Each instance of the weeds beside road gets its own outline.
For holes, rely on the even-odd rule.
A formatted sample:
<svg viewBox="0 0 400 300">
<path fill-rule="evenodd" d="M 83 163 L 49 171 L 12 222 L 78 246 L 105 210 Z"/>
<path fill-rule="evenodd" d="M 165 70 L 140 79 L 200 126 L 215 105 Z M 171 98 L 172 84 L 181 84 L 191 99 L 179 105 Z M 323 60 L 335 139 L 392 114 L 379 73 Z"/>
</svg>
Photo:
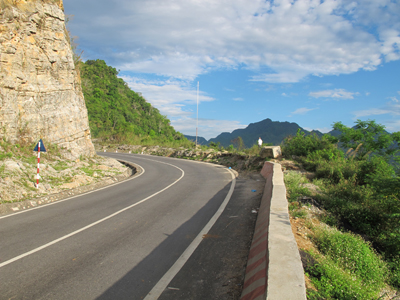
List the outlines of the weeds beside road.
<svg viewBox="0 0 400 300">
<path fill-rule="evenodd" d="M 337 141 L 329 137 L 304 136 L 300 131 L 296 136 L 286 139 L 283 149 L 284 156 L 295 158 L 298 170 L 286 172 L 285 180 L 293 223 L 302 225 L 295 226 L 294 232 L 303 253 L 303 261 L 308 282 L 308 299 L 399 299 L 400 293 L 396 292 L 400 287 L 400 182 L 394 166 L 389 164 L 389 159 L 380 153 L 379 148 L 375 148 L 375 154 L 360 150 L 363 144 L 345 152 L 338 147 Z M 311 176 L 305 177 L 299 169 Z M 298 235 L 297 228 L 301 228 Z M 357 155 L 364 152 L 362 156 Z"/>
</svg>

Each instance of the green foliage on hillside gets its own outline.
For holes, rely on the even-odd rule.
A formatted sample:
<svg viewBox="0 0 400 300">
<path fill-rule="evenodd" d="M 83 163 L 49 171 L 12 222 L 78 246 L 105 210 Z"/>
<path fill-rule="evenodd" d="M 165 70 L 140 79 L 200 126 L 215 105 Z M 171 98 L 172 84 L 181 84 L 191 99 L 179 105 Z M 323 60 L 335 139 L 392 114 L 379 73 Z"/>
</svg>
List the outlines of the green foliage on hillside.
<svg viewBox="0 0 400 300">
<path fill-rule="evenodd" d="M 388 134 L 382 125 L 377 124 L 373 121 L 362 122 L 358 120 L 356 126 L 350 129 L 339 123 L 335 123 L 335 129 L 340 130 L 341 134 L 337 138 L 326 136 L 320 138 L 316 135 L 306 136 L 299 131 L 296 136 L 289 137 L 284 141 L 283 150 L 283 155 L 289 158 L 295 158 L 309 171 L 314 172 L 318 181 L 323 182 L 324 190 L 317 198 L 329 215 L 328 220 L 329 225 L 336 226 L 343 231 L 351 231 L 361 235 L 367 239 L 378 253 L 383 257 L 390 271 L 387 282 L 398 288 L 400 287 L 400 175 L 394 159 L 398 152 L 399 133 Z M 314 280 L 321 280 L 321 274 L 328 271 L 322 271 L 322 266 Z M 338 234 L 335 238 L 343 238 L 346 236 Z M 325 248 L 325 252 L 331 251 L 333 247 Z M 346 153 L 338 145 L 347 148 Z M 319 288 L 324 289 L 321 282 Z"/>
<path fill-rule="evenodd" d="M 400 141 L 400 132 L 390 134 L 385 131 L 383 125 L 378 124 L 374 121 L 364 121 L 358 120 L 353 128 L 349 128 L 345 126 L 340 122 L 336 122 L 333 126 L 334 130 L 341 132 L 339 136 L 340 141 L 345 148 L 358 149 L 354 153 L 354 157 L 357 159 L 362 159 L 367 155 L 371 154 L 378 155 L 386 159 L 391 156 L 399 152 L 399 148 L 393 144 Z"/>
<path fill-rule="evenodd" d="M 347 232 L 343 233 L 335 229 L 330 229 L 322 226 L 315 229 L 312 239 L 316 244 L 319 250 L 322 255 L 315 255 L 319 262 L 309 269 L 309 272 L 312 277 L 312 282 L 318 291 L 309 291 L 308 295 L 308 299 L 378 299 L 381 291 L 385 286 L 385 282 L 387 279 L 387 266 L 381 258 L 361 237 Z"/>
<path fill-rule="evenodd" d="M 93 137 L 120 143 L 152 144 L 156 143 L 163 144 L 173 143 L 177 141 L 188 142 L 181 133 L 175 131 L 167 117 L 160 114 L 159 110 L 155 108 L 149 103 L 139 94 L 131 90 L 123 79 L 117 77 L 118 71 L 114 68 L 109 66 L 102 60 L 89 60 L 84 63 L 80 62 L 80 69 L 82 81 L 82 87 L 88 111 L 90 129 Z"/>
</svg>

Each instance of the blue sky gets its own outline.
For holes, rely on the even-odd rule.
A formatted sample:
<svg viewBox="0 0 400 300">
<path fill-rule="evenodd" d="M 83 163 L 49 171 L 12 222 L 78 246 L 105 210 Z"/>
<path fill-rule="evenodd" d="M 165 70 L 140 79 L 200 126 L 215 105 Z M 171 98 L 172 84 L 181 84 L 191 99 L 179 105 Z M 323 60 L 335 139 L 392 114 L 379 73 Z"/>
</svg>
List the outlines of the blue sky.
<svg viewBox="0 0 400 300">
<path fill-rule="evenodd" d="M 77 37 L 78 48 L 83 50 L 83 59 L 102 59 L 120 71 L 120 75 L 134 91 L 141 92 L 148 101 L 170 119 L 176 130 L 189 135 L 196 135 L 196 121 L 197 81 L 200 85 L 199 102 L 199 135 L 208 139 L 215 137 L 222 132 L 229 132 L 267 118 L 277 121 L 295 122 L 305 129 L 315 129 L 324 132 L 330 131 L 334 122 L 340 121 L 349 126 L 353 126 L 356 120 L 374 119 L 392 132 L 400 130 L 400 2 L 396 0 L 367 0 L 357 1 L 335 0 L 144 0 L 64 0 L 65 14 L 71 17 L 68 26 L 73 36 Z"/>
</svg>

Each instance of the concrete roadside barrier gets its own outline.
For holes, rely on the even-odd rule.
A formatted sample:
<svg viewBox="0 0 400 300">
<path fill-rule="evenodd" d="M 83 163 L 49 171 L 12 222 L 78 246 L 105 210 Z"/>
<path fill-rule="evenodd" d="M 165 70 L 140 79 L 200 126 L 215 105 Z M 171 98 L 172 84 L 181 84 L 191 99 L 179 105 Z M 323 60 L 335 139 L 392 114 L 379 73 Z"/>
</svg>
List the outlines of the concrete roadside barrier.
<svg viewBox="0 0 400 300">
<path fill-rule="evenodd" d="M 288 210 L 288 203 L 286 197 L 286 190 L 283 179 L 283 173 L 279 164 L 266 162 L 261 172 L 266 180 L 263 197 L 261 203 L 257 219 L 252 243 L 249 254 L 241 300 L 259 300 L 263 299 L 272 300 L 306 300 L 306 295 L 304 273 L 296 241 L 292 233 Z"/>
</svg>

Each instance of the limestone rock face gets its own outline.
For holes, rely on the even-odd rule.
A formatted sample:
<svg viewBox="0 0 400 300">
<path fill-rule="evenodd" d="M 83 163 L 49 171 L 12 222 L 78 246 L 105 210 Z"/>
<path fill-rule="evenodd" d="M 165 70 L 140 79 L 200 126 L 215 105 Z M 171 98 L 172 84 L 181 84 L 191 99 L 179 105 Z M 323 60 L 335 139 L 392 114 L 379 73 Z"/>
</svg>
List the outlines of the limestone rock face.
<svg viewBox="0 0 400 300">
<path fill-rule="evenodd" d="M 7 0 L 0 0 L 0 138 L 4 138 L 13 143 L 31 142 L 35 143 L 41 138 L 48 142 L 55 143 L 60 147 L 68 149 L 69 156 L 74 159 L 80 155 L 94 155 L 94 151 L 89 128 L 87 111 L 82 91 L 79 73 L 75 67 L 67 30 L 65 26 L 62 0 L 53 1 L 33 0 L 13 0 L 11 6 Z"/>
</svg>

